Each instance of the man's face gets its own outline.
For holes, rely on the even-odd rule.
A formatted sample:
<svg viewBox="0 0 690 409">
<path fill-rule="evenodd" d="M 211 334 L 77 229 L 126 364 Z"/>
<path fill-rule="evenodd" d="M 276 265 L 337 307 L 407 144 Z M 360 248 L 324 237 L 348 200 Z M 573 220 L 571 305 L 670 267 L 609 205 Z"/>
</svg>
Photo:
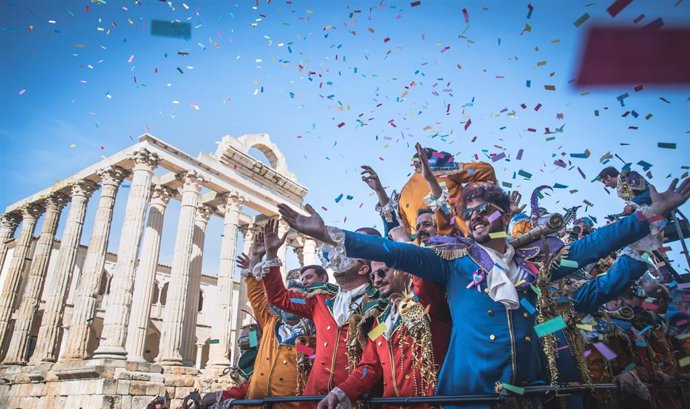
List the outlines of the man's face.
<svg viewBox="0 0 690 409">
<path fill-rule="evenodd" d="M 473 240 L 479 243 L 485 243 L 491 240 L 490 233 L 505 231 L 507 222 L 506 218 L 506 214 L 501 211 L 498 206 L 490 205 L 484 214 L 477 210 L 472 211 L 471 216 L 465 221 L 469 230 L 470 235 Z M 489 203 L 482 198 L 473 198 L 467 204 L 467 209 L 476 209 L 480 206 Z M 490 222 L 489 218 L 497 211 L 501 212 L 501 216 Z"/>
<path fill-rule="evenodd" d="M 379 290 L 382 297 L 387 297 L 394 293 L 402 293 L 406 288 L 409 278 L 407 274 L 396 271 L 395 269 L 389 268 L 382 262 L 372 261 L 372 280 L 373 286 Z"/>
<path fill-rule="evenodd" d="M 609 175 L 605 176 L 606 177 L 601 178 L 601 181 L 607 188 L 614 189 L 617 187 L 617 178 Z"/>
<path fill-rule="evenodd" d="M 305 287 L 310 287 L 313 283 L 321 281 L 327 281 L 327 277 L 325 280 L 323 276 L 319 276 L 314 268 L 310 268 L 303 271 L 300 276 L 300 280 Z"/>
<path fill-rule="evenodd" d="M 437 231 L 434 219 L 434 215 L 431 213 L 424 213 L 417 217 L 416 226 L 416 237 L 419 243 L 427 245 L 429 240 L 431 236 L 437 235 Z"/>
</svg>

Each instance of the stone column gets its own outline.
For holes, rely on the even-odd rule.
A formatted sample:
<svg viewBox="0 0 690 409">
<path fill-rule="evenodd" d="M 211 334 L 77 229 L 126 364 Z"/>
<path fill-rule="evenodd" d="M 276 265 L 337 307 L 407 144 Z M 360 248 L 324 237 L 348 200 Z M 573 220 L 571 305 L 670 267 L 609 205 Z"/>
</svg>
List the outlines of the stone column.
<svg viewBox="0 0 690 409">
<path fill-rule="evenodd" d="M 233 275 L 235 263 L 237 243 L 237 238 L 239 218 L 245 199 L 236 193 L 226 193 L 225 198 L 224 225 L 217 285 L 219 289 L 219 293 L 216 311 L 218 315 L 213 324 L 212 330 L 213 338 L 217 339 L 218 343 L 210 344 L 209 365 L 216 368 L 224 368 L 230 365 L 231 323 L 233 319 L 232 299 L 233 295 Z"/>
<path fill-rule="evenodd" d="M 0 272 L 1 274 L 8 251 L 8 244 L 12 242 L 16 229 L 22 219 L 19 215 L 12 213 L 2 214 L 0 218 Z"/>
<path fill-rule="evenodd" d="M 127 360 L 137 362 L 146 362 L 144 355 L 146 338 L 151 309 L 151 301 L 159 259 L 161 238 L 164 216 L 167 205 L 173 194 L 172 190 L 165 186 L 156 186 L 153 191 L 147 224 L 142 244 L 141 257 L 135 281 L 133 299 L 138 301 L 133 304 L 128 327 L 126 343 Z M 160 301 L 160 289 L 158 299 Z"/>
<path fill-rule="evenodd" d="M 205 344 L 204 342 L 199 342 L 201 343 L 196 343 L 196 352 L 195 367 L 199 370 L 201 369 L 203 354 L 203 348 Z"/>
<path fill-rule="evenodd" d="M 195 349 L 196 329 L 198 314 L 198 306 L 200 295 L 200 287 L 206 226 L 207 227 L 210 215 L 216 210 L 212 206 L 206 205 L 200 205 L 197 209 L 193 239 L 193 246 L 191 258 L 190 275 L 190 279 L 187 294 L 189 305 L 185 311 L 184 326 L 185 330 L 182 335 L 183 355 L 183 364 L 191 366 L 193 362 L 195 354 Z"/>
<path fill-rule="evenodd" d="M 42 206 L 35 204 L 30 204 L 22 209 L 22 229 L 16 242 L 11 263 L 8 270 L 0 297 L 0 350 L 5 348 L 5 340 L 11 337 L 11 333 L 8 331 L 18 293 L 23 272 L 27 264 L 27 260 L 32 242 L 33 236 L 37 221 L 44 210 Z"/>
<path fill-rule="evenodd" d="M 131 184 L 127 202 L 117 255 L 117 263 L 113 273 L 110 294 L 104 320 L 104 324 L 100 343 L 94 354 L 94 358 L 126 359 L 127 353 L 125 347 L 127 329 L 132 301 L 132 293 L 134 285 L 134 276 L 139 246 L 143 232 L 144 222 L 151 194 L 151 182 L 153 175 L 153 170 L 158 164 L 158 155 L 143 149 L 134 153 L 131 158 L 134 162 Z"/>
<path fill-rule="evenodd" d="M 302 259 L 299 261 L 303 264 L 301 266 L 318 264 L 316 254 L 317 248 L 316 241 L 310 237 L 304 236 L 304 244 L 302 250 Z"/>
<path fill-rule="evenodd" d="M 90 181 L 83 181 L 74 185 L 72 189 L 72 197 L 67 221 L 64 229 L 55 270 L 47 289 L 48 293 L 40 328 L 36 348 L 31 358 L 32 362 L 38 363 L 42 361 L 49 362 L 56 362 L 62 330 L 62 323 L 68 291 L 75 265 L 77 253 L 83 228 L 87 204 L 90 197 L 97 185 Z"/>
<path fill-rule="evenodd" d="M 86 359 L 92 322 L 95 317 L 96 309 L 96 301 L 101 283 L 112 222 L 113 210 L 118 189 L 128 172 L 118 166 L 113 166 L 99 170 L 98 174 L 101 178 L 101 188 L 99 201 L 86 256 L 76 291 L 76 295 L 64 352 L 60 358 L 61 361 L 70 361 Z"/>
<path fill-rule="evenodd" d="M 182 175 L 184 183 L 181 189 L 182 199 L 178 225 L 173 264 L 171 271 L 163 323 L 163 332 L 161 336 L 160 353 L 160 365 L 182 365 L 183 361 L 182 350 L 182 334 L 184 330 L 184 323 L 185 311 L 189 306 L 189 300 L 186 293 L 189 286 L 191 262 L 196 213 L 200 194 L 201 185 L 203 181 L 197 172 L 189 171 Z"/>
<path fill-rule="evenodd" d="M 46 211 L 40 234 L 35 249 L 32 263 L 25 288 L 18 311 L 13 333 L 6 357 L 3 363 L 8 364 L 22 365 L 27 362 L 28 342 L 33 324 L 39 305 L 52 252 L 54 240 L 62 210 L 68 201 L 68 197 L 62 193 L 56 192 L 46 200 Z"/>
<path fill-rule="evenodd" d="M 243 311 L 247 304 L 247 299 L 246 286 L 242 278 L 240 277 L 238 297 L 238 308 L 233 312 L 234 330 L 234 334 L 232 347 L 233 355 L 232 353 L 233 359 L 237 359 L 239 351 L 236 341 L 236 337 L 247 313 Z M 242 228 L 244 236 L 243 251 L 245 254 L 249 254 L 254 237 L 256 233 L 256 228 L 254 223 Z"/>
</svg>

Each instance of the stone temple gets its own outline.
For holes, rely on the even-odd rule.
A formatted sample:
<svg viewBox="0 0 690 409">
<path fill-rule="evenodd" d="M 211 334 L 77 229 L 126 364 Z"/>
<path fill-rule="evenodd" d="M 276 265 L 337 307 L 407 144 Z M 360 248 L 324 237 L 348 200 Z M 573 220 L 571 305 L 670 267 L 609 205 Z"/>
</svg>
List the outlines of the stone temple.
<svg viewBox="0 0 690 409">
<path fill-rule="evenodd" d="M 287 168 L 285 157 L 265 133 L 238 137 L 224 136 L 213 154 L 200 153 L 196 158 L 150 135 L 140 136 L 139 142 L 31 196 L 9 205 L 0 220 L 0 408 L 144 408 L 155 396 L 166 396 L 171 408 L 180 408 L 183 398 L 194 389 L 207 390 L 233 386 L 230 377 L 220 375 L 236 358 L 235 329 L 251 319 L 243 310 L 249 308 L 244 290 L 234 270 L 237 251 L 247 251 L 254 235 L 268 218 L 277 214 L 277 203 L 285 202 L 300 208 L 307 191 Z M 315 241 L 293 233 L 287 239 L 302 265 L 315 263 Z M 166 239 L 175 245 L 171 265 L 160 264 L 161 243 L 165 241 L 163 225 L 167 218 L 174 236 Z M 212 263 L 215 271 L 204 270 L 204 244 L 212 240 L 220 242 L 220 257 Z M 206 230 L 212 216 L 222 221 L 222 234 L 206 240 Z M 121 225 L 113 225 L 117 197 L 126 197 Z M 107 252 L 111 235 L 117 243 L 117 253 Z M 180 202 L 177 214 L 165 211 L 173 208 L 171 200 Z M 81 237 L 85 226 L 90 226 L 90 237 Z M 259 151 L 265 155 L 264 162 L 251 154 Z M 87 211 L 95 216 L 87 221 Z M 62 218 L 62 234 L 57 235 Z M 287 250 L 279 256 L 285 261 Z"/>
</svg>

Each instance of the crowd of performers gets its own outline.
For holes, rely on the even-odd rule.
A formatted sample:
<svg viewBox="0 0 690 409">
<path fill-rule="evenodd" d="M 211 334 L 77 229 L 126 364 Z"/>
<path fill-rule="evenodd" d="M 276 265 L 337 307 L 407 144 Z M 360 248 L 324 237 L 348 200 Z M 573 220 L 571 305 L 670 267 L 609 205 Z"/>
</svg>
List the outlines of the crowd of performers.
<svg viewBox="0 0 690 409">
<path fill-rule="evenodd" d="M 317 409 L 352 408 L 363 395 L 390 397 L 481 395 L 507 391 L 519 395 L 529 386 L 616 383 L 618 391 L 587 390 L 570 394 L 525 395 L 518 400 L 523 407 L 584 408 L 681 408 L 676 385 L 690 375 L 690 319 L 685 304 L 684 286 L 671 276 L 664 255 L 663 229 L 670 213 L 690 198 L 690 179 L 672 182 L 667 191 L 660 193 L 635 171 L 605 168 L 598 179 L 627 202 L 617 219 L 597 228 L 590 218 L 575 218 L 575 208 L 567 211 L 562 229 L 556 217 L 537 205 L 545 186 L 534 190 L 527 215 L 519 192 L 506 193 L 499 187 L 493 167 L 485 162 L 457 163 L 450 154 L 416 146 L 415 171 L 399 193 L 388 194 L 374 169 L 362 165 L 362 180 L 376 193 L 379 202 L 376 208 L 384 224 L 384 233 L 368 227 L 351 232 L 327 225 L 311 206 L 299 211 L 279 204 L 280 215 L 290 227 L 319 241 L 322 264 L 302 266 L 299 276 L 284 282 L 278 252 L 287 237 L 278 235 L 278 220 L 270 220 L 253 242 L 250 252 L 237 258 L 257 324 L 243 328 L 237 339 L 243 352 L 234 374 L 240 386 L 205 394 L 200 407 L 228 408 L 233 400 L 302 395 L 325 395 Z M 280 403 L 279 408 L 297 408 L 298 403 Z M 471 407 L 492 407 L 479 402 Z M 331 270 L 333 285 L 324 266 Z"/>
</svg>

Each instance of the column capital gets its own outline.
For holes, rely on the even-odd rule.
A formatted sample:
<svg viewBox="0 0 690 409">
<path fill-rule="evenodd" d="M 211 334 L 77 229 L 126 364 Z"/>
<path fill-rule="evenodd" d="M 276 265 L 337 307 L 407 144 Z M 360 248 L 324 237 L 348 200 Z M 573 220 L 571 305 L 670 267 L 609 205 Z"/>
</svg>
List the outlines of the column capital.
<svg viewBox="0 0 690 409">
<path fill-rule="evenodd" d="M 85 198 L 85 199 L 89 199 L 93 192 L 98 189 L 99 185 L 89 180 L 82 180 L 72 185 L 71 193 L 73 197 L 77 196 L 81 196 Z"/>
<path fill-rule="evenodd" d="M 196 217 L 195 217 L 197 222 L 208 223 L 208 221 L 210 217 L 216 210 L 216 208 L 210 205 L 206 204 L 202 204 L 197 207 Z"/>
<path fill-rule="evenodd" d="M 238 226 L 240 231 L 245 237 L 245 239 L 248 234 L 252 234 L 256 231 L 257 227 L 258 226 L 254 223 L 248 223 L 250 224 L 246 224 Z"/>
<path fill-rule="evenodd" d="M 174 195 L 175 191 L 169 187 L 162 185 L 157 185 L 152 188 L 152 193 L 151 204 L 156 205 L 167 206 L 170 200 Z"/>
<path fill-rule="evenodd" d="M 3 214 L 0 218 L 0 228 L 8 229 L 13 232 L 15 231 L 21 221 L 21 216 L 18 214 L 13 212 L 11 213 L 7 213 Z"/>
<path fill-rule="evenodd" d="M 200 173 L 194 170 L 178 173 L 176 176 L 178 180 L 182 181 L 183 185 L 180 189 L 181 192 L 190 191 L 200 191 L 202 185 L 205 180 L 200 174 Z"/>
<path fill-rule="evenodd" d="M 45 210 L 45 207 L 40 204 L 36 203 L 31 203 L 21 208 L 22 215 L 22 219 L 26 222 L 28 219 L 32 219 L 37 220 Z"/>
<path fill-rule="evenodd" d="M 69 201 L 69 197 L 65 194 L 60 192 L 53 192 L 49 197 L 45 199 L 45 207 L 48 212 L 60 212 L 66 205 Z"/>
<path fill-rule="evenodd" d="M 222 196 L 225 202 L 226 209 L 225 212 L 232 211 L 239 212 L 247 200 L 244 196 L 237 192 L 234 191 L 232 192 L 223 193 Z"/>
<path fill-rule="evenodd" d="M 106 185 L 118 187 L 121 183 L 128 175 L 130 172 L 118 166 L 113 165 L 99 169 L 96 173 L 98 174 L 101 179 L 102 186 L 106 186 Z"/>
<path fill-rule="evenodd" d="M 142 169 L 146 170 L 151 171 L 157 167 L 159 163 L 159 158 L 157 154 L 150 151 L 144 148 L 143 148 L 132 153 L 129 157 L 129 159 L 133 160 L 135 164 L 134 168 L 135 170 Z"/>
</svg>

